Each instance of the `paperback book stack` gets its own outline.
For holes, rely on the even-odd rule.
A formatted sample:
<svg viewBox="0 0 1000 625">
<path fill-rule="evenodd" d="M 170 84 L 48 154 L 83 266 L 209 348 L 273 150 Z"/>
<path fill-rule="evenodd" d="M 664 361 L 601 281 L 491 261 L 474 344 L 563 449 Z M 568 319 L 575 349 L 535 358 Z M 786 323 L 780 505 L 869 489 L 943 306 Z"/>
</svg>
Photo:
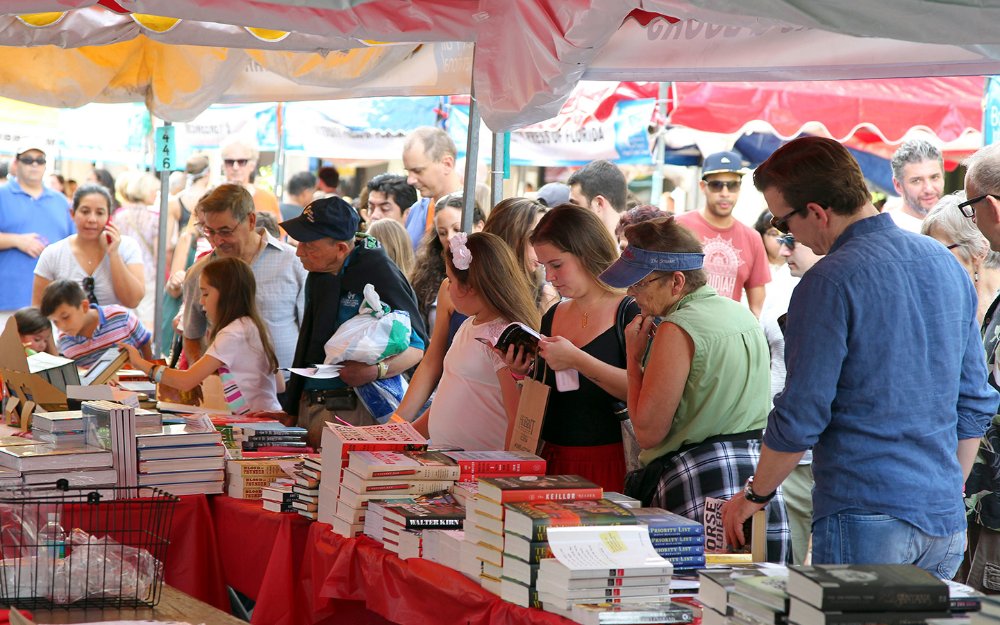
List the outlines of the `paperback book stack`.
<svg viewBox="0 0 1000 625">
<path fill-rule="evenodd" d="M 732 616 L 731 599 L 735 591 L 737 577 L 760 577 L 765 576 L 772 572 L 787 579 L 787 571 L 784 566 L 763 564 L 759 565 L 749 564 L 722 568 L 699 571 L 699 588 L 697 598 L 703 607 L 702 620 L 702 625 L 728 625 L 727 617 Z"/>
<path fill-rule="evenodd" d="M 512 477 L 480 478 L 478 492 L 475 498 L 467 502 L 467 520 L 465 526 L 465 538 L 468 546 L 463 554 L 462 571 L 469 576 L 477 576 L 481 585 L 496 594 L 500 594 L 500 583 L 502 578 L 505 546 L 504 527 L 506 512 L 504 503 L 551 502 L 600 499 L 603 493 L 599 486 L 579 476 L 569 475 L 541 476 L 528 475 Z"/>
<path fill-rule="evenodd" d="M 383 499 L 369 499 L 367 506 L 360 511 L 362 515 L 362 531 L 355 535 L 362 533 L 376 541 L 383 544 L 386 536 L 385 527 L 387 522 L 385 518 L 387 509 L 392 506 L 405 504 L 410 505 L 423 505 L 427 504 L 440 505 L 450 508 L 457 506 L 455 499 L 450 493 L 439 491 L 425 495 L 409 495 L 387 496 Z M 343 535 L 342 531 L 355 531 L 354 529 L 335 526 L 334 531 Z M 455 527 L 453 522 L 439 524 L 443 527 Z M 339 517 L 334 517 L 337 524 L 346 523 Z"/>
<path fill-rule="evenodd" d="M 221 442 L 221 435 L 206 422 L 191 421 L 181 424 L 172 424 L 140 429 L 136 437 L 139 472 L 139 484 L 145 486 L 155 486 L 176 495 L 203 494 L 217 494 L 222 492 L 224 479 L 225 450 Z"/>
<path fill-rule="evenodd" d="M 788 580 L 787 569 L 776 568 L 769 570 L 770 575 L 758 576 L 741 576 L 734 579 L 733 589 L 729 597 L 731 621 L 752 625 L 783 625 L 787 622 L 790 602 L 786 586 Z"/>
<path fill-rule="evenodd" d="M 269 486 L 263 487 L 261 496 L 263 509 L 274 512 L 291 512 L 295 511 L 293 507 L 293 489 L 294 481 L 290 478 L 278 478 L 272 482 Z"/>
<path fill-rule="evenodd" d="M 382 507 L 382 542 L 386 549 L 396 554 L 402 559 L 423 557 L 422 543 L 424 532 L 429 530 L 462 529 L 466 510 L 457 504 L 435 503 L 390 503 Z"/>
<path fill-rule="evenodd" d="M 423 558 L 440 564 L 455 570 L 460 570 L 461 552 L 464 541 L 464 530 L 426 530 L 423 534 Z"/>
<path fill-rule="evenodd" d="M 459 476 L 459 467 L 454 461 L 439 452 L 417 451 L 349 451 L 348 467 L 343 471 L 335 515 L 339 521 L 334 521 L 337 529 L 351 526 L 348 530 L 353 535 L 364 528 L 365 513 L 370 501 L 396 497 L 408 497 L 440 492 L 447 493 Z"/>
<path fill-rule="evenodd" d="M 669 595 L 673 569 L 670 563 L 658 556 L 652 547 L 645 527 L 632 526 L 557 527 L 549 531 L 548 538 L 555 558 L 546 558 L 540 561 L 537 583 L 537 599 L 544 609 L 573 619 L 573 607 L 578 604 L 657 604 L 662 602 L 669 608 Z M 685 622 L 684 610 L 678 607 L 676 616 L 671 622 Z"/>
<path fill-rule="evenodd" d="M 19 483 L 30 485 L 54 484 L 59 478 L 67 478 L 72 486 L 101 487 L 116 486 L 118 475 L 112 464 L 113 456 L 111 452 L 100 447 L 84 445 L 76 446 L 57 446 L 45 443 L 0 446 L 0 467 L 7 470 L 0 470 L 0 479 L 6 484 L 17 478 Z"/>
<path fill-rule="evenodd" d="M 319 483 L 317 521 L 334 525 L 337 512 L 337 502 L 343 471 L 349 460 L 349 451 L 416 451 L 427 450 L 427 441 L 408 423 L 390 422 L 382 425 L 364 426 L 352 426 L 344 424 L 327 423 L 321 436 L 321 459 L 322 471 L 326 478 Z M 336 532 L 342 535 L 352 537 L 362 530 L 364 516 L 354 514 L 342 519 L 350 522 L 348 526 L 354 526 L 348 533 Z"/>
<path fill-rule="evenodd" d="M 238 423 L 232 424 L 232 432 L 234 440 L 239 443 L 243 451 L 271 451 L 285 453 L 303 453 L 307 445 L 306 438 L 308 431 L 304 428 L 293 426 L 286 426 L 278 422 L 266 422 Z"/>
<path fill-rule="evenodd" d="M 703 525 L 695 521 L 659 508 L 641 508 L 630 508 L 638 523 L 647 527 L 652 544 L 660 556 L 670 561 L 676 571 L 703 569 L 705 565 L 705 538 Z"/>
<path fill-rule="evenodd" d="M 112 465 L 116 473 L 115 485 L 122 487 L 134 487 L 139 485 L 137 454 L 135 408 L 126 405 L 105 400 L 86 401 L 81 404 L 88 445 L 102 448 L 111 451 L 113 459 Z"/>
<path fill-rule="evenodd" d="M 318 516 L 319 498 L 319 486 L 322 475 L 321 462 L 318 456 L 306 456 L 294 471 L 293 499 L 296 505 L 293 506 L 294 510 L 301 515 L 312 520 L 316 520 Z"/>
<path fill-rule="evenodd" d="M 607 499 L 591 500 L 509 503 L 505 505 L 503 566 L 502 571 L 502 585 L 507 597 L 521 605 L 533 605 L 538 602 L 536 585 L 540 562 L 553 556 L 548 540 L 549 530 L 553 528 L 571 527 L 636 525 L 637 521 L 630 510 Z"/>
<path fill-rule="evenodd" d="M 848 625 L 866 623 L 880 623 L 888 625 L 918 625 L 928 619 L 949 617 L 949 586 L 929 573 L 913 565 L 853 565 L 789 566 L 787 590 L 791 597 L 788 620 L 798 625 Z"/>
<path fill-rule="evenodd" d="M 86 443 L 86 435 L 82 410 L 46 412 L 37 412 L 32 415 L 31 424 L 32 439 L 38 442 L 49 443 L 59 446 L 79 446 Z M 136 409 L 135 414 L 136 428 L 156 427 L 160 425 L 160 417 L 159 413 L 141 409 Z"/>
<path fill-rule="evenodd" d="M 272 482 L 279 478 L 288 477 L 298 459 L 293 457 L 283 457 L 281 458 L 269 458 L 230 460 L 225 463 L 226 492 L 230 497 L 255 500 L 263 499 L 263 488 L 270 486 Z"/>
</svg>

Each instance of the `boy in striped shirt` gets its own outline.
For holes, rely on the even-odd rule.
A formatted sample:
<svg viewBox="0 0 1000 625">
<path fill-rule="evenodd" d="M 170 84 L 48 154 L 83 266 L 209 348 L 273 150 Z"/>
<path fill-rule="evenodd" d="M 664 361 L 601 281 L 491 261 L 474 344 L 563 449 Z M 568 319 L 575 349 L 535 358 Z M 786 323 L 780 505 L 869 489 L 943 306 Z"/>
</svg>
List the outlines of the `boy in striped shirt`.
<svg viewBox="0 0 1000 625">
<path fill-rule="evenodd" d="M 122 343 L 134 345 L 146 359 L 151 359 L 151 334 L 131 310 L 117 305 L 91 305 L 80 285 L 70 280 L 57 280 L 48 285 L 43 292 L 40 309 L 42 314 L 51 320 L 60 332 L 58 346 L 61 354 L 76 361 L 79 367 L 88 368 L 94 364 L 106 350 Z"/>
</svg>

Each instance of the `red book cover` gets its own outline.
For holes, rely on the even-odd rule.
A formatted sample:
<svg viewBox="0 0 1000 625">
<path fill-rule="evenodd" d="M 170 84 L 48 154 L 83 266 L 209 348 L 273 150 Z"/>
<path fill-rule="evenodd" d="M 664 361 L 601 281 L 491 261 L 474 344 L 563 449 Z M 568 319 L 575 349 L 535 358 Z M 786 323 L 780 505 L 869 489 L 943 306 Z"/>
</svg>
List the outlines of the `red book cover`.
<svg viewBox="0 0 1000 625">
<path fill-rule="evenodd" d="M 602 488 L 580 476 L 570 475 L 547 475 L 545 476 L 523 476 L 515 477 L 483 478 L 479 480 L 479 494 L 486 498 L 500 503 L 513 502 L 591 500 L 601 499 L 603 495 Z"/>
</svg>

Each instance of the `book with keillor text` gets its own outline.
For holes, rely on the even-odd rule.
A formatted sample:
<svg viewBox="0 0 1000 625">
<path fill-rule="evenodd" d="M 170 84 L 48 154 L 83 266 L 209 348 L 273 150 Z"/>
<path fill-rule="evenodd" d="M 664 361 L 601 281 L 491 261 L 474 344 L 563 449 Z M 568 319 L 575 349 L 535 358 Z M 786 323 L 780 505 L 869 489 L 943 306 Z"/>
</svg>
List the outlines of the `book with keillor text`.
<svg viewBox="0 0 1000 625">
<path fill-rule="evenodd" d="M 823 611 L 856 611 L 862 607 L 867 611 L 889 610 L 910 611 L 947 611 L 949 607 L 949 589 L 945 583 L 917 566 L 906 564 L 877 565 L 872 564 L 789 566 L 788 593 Z"/>
<path fill-rule="evenodd" d="M 630 510 L 607 500 L 596 500 L 537 502 L 522 502 L 505 504 L 505 514 L 503 528 L 506 532 L 516 534 L 535 542 L 546 541 L 549 527 L 566 527 L 612 525 L 635 525 L 637 522 Z"/>
<path fill-rule="evenodd" d="M 491 478 L 480 478 L 479 483 L 479 495 L 495 502 L 505 503 L 510 502 L 592 500 L 601 499 L 603 492 L 602 488 L 580 476 L 572 475 L 546 475 L 544 476 L 530 476 Z"/>
</svg>

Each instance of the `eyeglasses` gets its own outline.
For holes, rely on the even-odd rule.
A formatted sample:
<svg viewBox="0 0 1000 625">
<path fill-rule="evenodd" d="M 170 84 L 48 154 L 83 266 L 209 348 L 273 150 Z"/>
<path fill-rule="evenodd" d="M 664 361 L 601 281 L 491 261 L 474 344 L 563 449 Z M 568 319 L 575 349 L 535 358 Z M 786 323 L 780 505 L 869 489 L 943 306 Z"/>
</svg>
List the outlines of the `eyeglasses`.
<svg viewBox="0 0 1000 625">
<path fill-rule="evenodd" d="M 794 250 L 796 243 L 794 236 L 790 234 L 786 234 L 777 238 L 777 242 L 781 245 L 785 245 L 790 250 Z"/>
<path fill-rule="evenodd" d="M 82 281 L 82 286 L 90 303 L 96 306 L 98 302 L 95 291 L 95 279 L 91 276 L 86 276 Z"/>
<path fill-rule="evenodd" d="M 223 162 L 224 166 L 231 168 L 235 166 L 238 167 L 242 167 L 246 166 L 250 159 L 224 159 Z"/>
<path fill-rule="evenodd" d="M 774 216 L 770 221 L 770 225 L 783 234 L 788 234 L 789 230 L 787 224 L 789 219 L 797 213 L 803 213 L 807 211 L 807 207 L 801 207 L 793 210 L 784 216 L 780 217 Z"/>
<path fill-rule="evenodd" d="M 44 156 L 38 157 L 23 156 L 19 156 L 17 160 L 22 164 L 27 165 L 31 165 L 35 164 L 40 165 L 45 165 L 47 161 Z"/>
<path fill-rule="evenodd" d="M 233 236 L 237 228 L 245 221 L 246 217 L 245 217 L 237 222 L 236 226 L 229 228 L 229 227 L 216 230 L 205 226 L 201 224 L 196 224 L 196 228 L 200 235 L 208 239 L 215 237 L 227 239 Z"/>
<path fill-rule="evenodd" d="M 725 181 L 719 180 L 713 180 L 709 181 L 706 181 L 706 185 L 709 190 L 713 192 L 721 192 L 724 188 L 730 191 L 738 191 L 741 186 L 741 180 L 729 180 Z"/>
<path fill-rule="evenodd" d="M 668 277 L 673 274 L 665 274 L 656 277 L 640 281 L 628 287 L 630 289 L 636 291 L 640 291 L 644 289 L 654 282 Z"/>
<path fill-rule="evenodd" d="M 978 203 L 988 197 L 1000 200 L 1000 195 L 992 194 L 985 194 L 958 204 L 958 208 L 966 218 L 974 218 L 975 212 L 974 204 Z"/>
</svg>

